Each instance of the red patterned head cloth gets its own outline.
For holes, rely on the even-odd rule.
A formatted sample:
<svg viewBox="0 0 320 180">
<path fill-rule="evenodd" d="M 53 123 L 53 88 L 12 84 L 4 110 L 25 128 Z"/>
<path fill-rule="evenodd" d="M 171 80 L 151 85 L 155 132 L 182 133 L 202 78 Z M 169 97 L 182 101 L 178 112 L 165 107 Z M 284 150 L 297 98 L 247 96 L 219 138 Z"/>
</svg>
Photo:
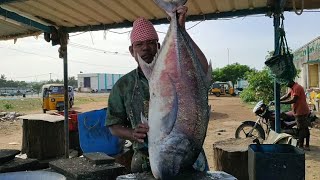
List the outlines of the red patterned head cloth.
<svg viewBox="0 0 320 180">
<path fill-rule="evenodd" d="M 152 23 L 144 18 L 142 17 L 134 21 L 133 26 L 133 28 L 130 35 L 131 43 L 132 44 L 137 41 L 155 40 L 159 40 L 158 35 Z"/>
</svg>

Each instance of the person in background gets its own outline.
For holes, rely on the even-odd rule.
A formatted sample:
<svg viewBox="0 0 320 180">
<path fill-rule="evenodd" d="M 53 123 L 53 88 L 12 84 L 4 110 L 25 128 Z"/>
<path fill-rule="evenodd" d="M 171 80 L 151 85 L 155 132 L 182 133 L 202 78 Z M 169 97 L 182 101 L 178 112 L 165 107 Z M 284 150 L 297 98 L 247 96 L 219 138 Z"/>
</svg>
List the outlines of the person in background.
<svg viewBox="0 0 320 180">
<path fill-rule="evenodd" d="M 134 154 L 132 158 L 131 169 L 133 173 L 146 171 L 150 171 L 148 151 L 147 132 L 150 130 L 147 124 L 142 123 L 141 118 L 141 114 L 148 118 L 149 102 L 149 89 L 148 80 L 147 80 L 138 63 L 138 68 L 128 73 L 119 79 L 114 86 L 111 91 L 108 102 L 107 117 L 106 125 L 110 130 L 112 134 L 119 137 L 133 142 L 133 146 Z M 143 18 L 139 18 L 134 21 L 130 37 L 131 43 L 129 50 L 137 63 L 138 61 L 138 54 L 146 63 L 151 63 L 160 47 L 158 35 L 154 27 L 151 22 Z M 177 10 L 179 25 L 184 28 L 185 27 L 185 23 L 187 8 L 186 6 L 179 6 Z M 208 167 L 204 152 L 202 152 L 202 161 L 197 161 L 196 166 L 200 167 L 204 170 L 208 170 Z M 205 69 L 208 69 L 207 62 L 201 62 Z"/>
<path fill-rule="evenodd" d="M 307 119 L 308 115 L 310 112 L 306 99 L 306 95 L 304 90 L 302 86 L 292 80 L 288 83 L 287 87 L 291 88 L 290 89 L 288 93 L 282 97 L 280 99 L 280 103 L 283 104 L 291 104 L 293 113 L 294 113 L 295 119 L 297 124 L 298 132 L 298 137 L 299 141 L 298 144 L 299 148 L 301 148 L 305 150 L 310 151 L 309 140 L 310 142 L 310 132 L 308 126 L 309 124 Z M 306 143 L 304 147 L 304 144 L 304 139 L 306 139 Z"/>
</svg>

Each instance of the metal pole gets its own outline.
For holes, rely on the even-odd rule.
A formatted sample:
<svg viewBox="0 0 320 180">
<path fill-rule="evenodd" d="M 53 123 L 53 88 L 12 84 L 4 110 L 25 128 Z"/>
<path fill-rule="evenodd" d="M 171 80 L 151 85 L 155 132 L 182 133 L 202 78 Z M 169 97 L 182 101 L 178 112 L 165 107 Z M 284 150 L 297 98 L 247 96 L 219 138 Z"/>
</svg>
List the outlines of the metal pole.
<svg viewBox="0 0 320 180">
<path fill-rule="evenodd" d="M 275 43 L 274 41 L 275 50 L 274 54 L 277 55 L 280 53 L 280 49 L 279 38 L 280 34 L 279 33 L 280 21 L 280 17 L 282 10 L 283 5 L 285 4 L 284 1 L 285 0 L 278 0 L 275 5 L 274 20 L 274 25 Z M 275 81 L 277 80 L 274 80 L 274 90 L 275 108 L 275 131 L 278 133 L 280 133 L 281 129 L 280 114 L 280 84 Z"/>
<path fill-rule="evenodd" d="M 60 58 L 63 58 L 64 79 L 64 114 L 65 120 L 64 120 L 65 144 L 65 158 L 69 158 L 69 127 L 68 108 L 69 104 L 68 89 L 68 75 L 67 50 L 68 34 L 64 32 L 59 32 L 60 36 L 60 44 L 61 46 L 59 50 L 60 54 Z"/>
<path fill-rule="evenodd" d="M 64 71 L 64 106 L 64 115 L 65 119 L 64 123 L 65 135 L 65 158 L 69 158 L 69 126 L 68 109 L 69 105 L 68 88 L 68 74 L 67 51 L 67 47 L 64 53 L 63 61 Z"/>
</svg>

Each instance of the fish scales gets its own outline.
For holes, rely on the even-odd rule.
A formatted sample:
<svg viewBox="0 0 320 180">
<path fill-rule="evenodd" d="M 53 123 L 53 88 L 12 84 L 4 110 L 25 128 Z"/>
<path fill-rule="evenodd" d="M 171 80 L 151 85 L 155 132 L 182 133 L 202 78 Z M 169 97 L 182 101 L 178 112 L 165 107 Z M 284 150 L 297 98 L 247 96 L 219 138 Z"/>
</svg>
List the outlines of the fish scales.
<svg viewBox="0 0 320 180">
<path fill-rule="evenodd" d="M 175 13 L 170 13 L 178 6 L 184 4 L 187 0 L 164 1 L 166 0 L 154 0 L 158 5 L 168 12 L 171 18 L 170 26 L 160 50 L 151 64 L 147 64 L 139 57 L 139 63 L 149 82 L 150 95 L 148 121 L 149 128 L 148 137 L 149 158 L 152 172 L 156 179 L 168 179 L 173 177 L 179 173 L 179 171 L 192 166 L 201 151 L 206 134 L 209 117 L 210 109 L 208 105 L 208 81 L 206 74 L 207 73 L 202 66 L 199 59 L 204 57 L 199 56 L 200 50 L 196 49 L 193 41 L 184 28 L 179 27 Z"/>
</svg>

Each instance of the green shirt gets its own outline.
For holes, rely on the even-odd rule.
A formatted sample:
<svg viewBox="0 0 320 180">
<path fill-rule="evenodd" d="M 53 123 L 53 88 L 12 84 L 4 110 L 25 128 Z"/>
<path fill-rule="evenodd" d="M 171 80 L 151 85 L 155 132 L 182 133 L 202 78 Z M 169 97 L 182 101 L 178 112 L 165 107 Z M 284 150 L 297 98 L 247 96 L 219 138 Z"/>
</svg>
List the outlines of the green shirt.
<svg viewBox="0 0 320 180">
<path fill-rule="evenodd" d="M 148 104 L 150 99 L 148 81 L 140 69 L 135 69 L 122 77 L 116 82 L 111 91 L 108 102 L 107 115 L 106 126 L 110 126 L 116 124 L 131 128 L 135 128 L 137 125 L 141 123 L 141 113 L 146 117 L 148 117 Z M 133 148 L 135 151 L 144 148 L 145 144 L 133 142 Z"/>
</svg>

